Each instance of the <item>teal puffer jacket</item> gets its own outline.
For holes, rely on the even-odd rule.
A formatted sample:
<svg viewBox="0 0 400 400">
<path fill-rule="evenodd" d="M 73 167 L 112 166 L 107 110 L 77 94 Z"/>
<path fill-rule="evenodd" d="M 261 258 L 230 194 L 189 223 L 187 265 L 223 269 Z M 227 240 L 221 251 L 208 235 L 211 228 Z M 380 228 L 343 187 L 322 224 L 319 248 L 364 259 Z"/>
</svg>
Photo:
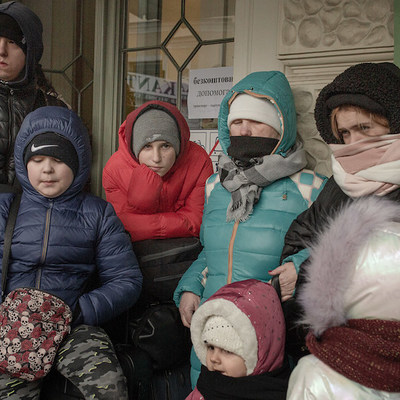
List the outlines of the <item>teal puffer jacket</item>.
<svg viewBox="0 0 400 400">
<path fill-rule="evenodd" d="M 286 232 L 297 215 L 308 208 L 321 191 L 326 179 L 309 170 L 301 170 L 293 175 L 276 181 L 263 189 L 259 200 L 249 218 L 243 222 L 226 222 L 227 209 L 232 195 L 221 185 L 217 174 L 212 175 L 207 181 L 205 191 L 205 202 L 200 237 L 204 247 L 198 258 L 183 275 L 174 293 L 174 301 L 179 306 L 181 295 L 187 291 L 197 294 L 201 299 L 201 304 L 225 284 L 252 278 L 266 282 L 272 279 L 268 272 L 279 266 Z M 219 138 L 223 152 L 227 155 L 227 150 L 230 145 L 230 137 L 227 122 L 230 101 L 232 97 L 245 92 L 249 94 L 268 98 L 276 107 L 281 117 L 282 133 L 279 144 L 274 152 L 285 157 L 287 153 L 296 143 L 296 115 L 293 97 L 288 81 L 282 73 L 277 71 L 252 73 L 235 85 L 225 97 L 221 104 L 218 123 Z M 200 371 L 201 364 L 192 350 L 191 363 L 191 384 L 195 387 Z"/>
<path fill-rule="evenodd" d="M 325 178 L 309 170 L 303 170 L 290 177 L 281 179 L 264 188 L 250 218 L 241 223 L 226 222 L 226 211 L 232 195 L 219 183 L 219 176 L 215 174 L 209 178 L 206 187 L 204 211 L 200 236 L 204 247 L 198 258 L 187 271 L 180 281 L 174 295 L 175 303 L 179 305 L 181 294 L 187 290 L 200 296 L 202 303 L 222 286 L 228 283 L 252 278 L 268 282 L 271 278 L 268 272 L 279 266 L 285 235 L 292 221 L 314 201 L 325 183 Z M 225 97 L 221 105 L 219 117 L 219 139 L 225 155 L 230 144 L 229 129 L 227 123 L 230 99 L 237 94 L 245 92 L 253 95 L 267 97 L 275 104 L 281 116 L 282 129 L 283 133 L 278 147 L 275 152 L 283 156 L 296 142 L 296 115 L 293 97 L 288 81 L 282 73 L 277 71 L 252 73 L 235 85 Z"/>
</svg>

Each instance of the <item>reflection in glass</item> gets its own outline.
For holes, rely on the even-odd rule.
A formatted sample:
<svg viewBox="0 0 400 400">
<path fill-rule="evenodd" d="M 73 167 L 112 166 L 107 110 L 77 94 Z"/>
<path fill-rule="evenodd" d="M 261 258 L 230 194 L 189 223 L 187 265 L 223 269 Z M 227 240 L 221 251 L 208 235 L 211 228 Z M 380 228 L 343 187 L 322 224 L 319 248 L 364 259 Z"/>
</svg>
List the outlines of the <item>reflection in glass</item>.
<svg viewBox="0 0 400 400">
<path fill-rule="evenodd" d="M 126 72 L 126 95 L 125 108 L 126 114 L 147 101 L 156 99 L 166 101 L 177 105 L 187 117 L 188 70 L 195 69 L 228 66 L 233 66 L 233 44 L 235 0 L 128 0 L 127 47 L 124 51 Z M 201 121 L 191 121 L 195 127 L 201 125 Z"/>
</svg>

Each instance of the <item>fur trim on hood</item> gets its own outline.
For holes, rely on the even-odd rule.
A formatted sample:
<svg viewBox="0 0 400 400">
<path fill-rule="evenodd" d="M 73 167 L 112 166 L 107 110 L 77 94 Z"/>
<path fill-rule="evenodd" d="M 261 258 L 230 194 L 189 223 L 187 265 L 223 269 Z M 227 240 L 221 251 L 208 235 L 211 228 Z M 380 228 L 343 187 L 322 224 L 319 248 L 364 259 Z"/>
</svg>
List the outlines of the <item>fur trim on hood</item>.
<svg viewBox="0 0 400 400">
<path fill-rule="evenodd" d="M 310 247 L 310 262 L 306 270 L 306 281 L 299 295 L 299 301 L 305 311 L 301 322 L 309 326 L 315 335 L 319 336 L 328 328 L 346 324 L 347 319 L 371 319 L 400 320 L 400 290 L 399 251 L 400 247 L 400 226 L 399 222 L 400 208 L 399 204 L 382 198 L 373 196 L 354 201 L 351 205 L 345 205 L 335 218 L 331 220 L 327 228 L 319 236 L 317 243 Z"/>
<path fill-rule="evenodd" d="M 284 357 L 285 335 L 285 323 L 279 298 L 274 288 L 269 284 L 253 279 L 240 281 L 224 286 L 199 307 L 193 316 L 191 324 L 191 336 L 194 349 L 202 364 L 206 366 L 206 358 L 207 348 L 205 343 L 201 340 L 204 327 L 209 317 L 214 316 L 223 317 L 234 329 L 243 343 L 243 353 L 248 375 L 256 375 L 274 370 L 282 366 Z"/>
<path fill-rule="evenodd" d="M 384 63 L 363 63 L 355 65 L 347 69 L 322 89 L 316 101 L 315 111 L 314 115 L 318 131 L 325 142 L 329 144 L 334 143 L 339 143 L 332 132 L 330 119 L 331 111 L 327 104 L 328 100 L 333 96 L 342 95 L 363 95 L 379 105 L 384 110 L 383 115 L 389 120 L 390 130 L 391 133 L 400 133 L 400 101 L 399 91 L 400 83 L 400 70 L 395 64 L 386 62 Z M 372 111 L 371 107 L 365 104 L 357 104 L 357 100 L 355 104 Z"/>
</svg>

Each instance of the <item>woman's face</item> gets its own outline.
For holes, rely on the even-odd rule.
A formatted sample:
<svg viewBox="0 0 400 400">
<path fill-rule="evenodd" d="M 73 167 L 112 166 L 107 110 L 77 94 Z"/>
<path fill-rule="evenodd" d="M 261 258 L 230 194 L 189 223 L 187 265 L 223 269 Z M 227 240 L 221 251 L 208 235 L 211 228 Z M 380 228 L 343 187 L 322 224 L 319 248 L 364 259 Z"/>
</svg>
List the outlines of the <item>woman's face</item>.
<svg viewBox="0 0 400 400">
<path fill-rule="evenodd" d="M 279 139 L 280 137 L 279 133 L 273 128 L 271 126 L 264 123 L 252 120 L 246 119 L 235 119 L 230 126 L 230 136 L 246 136 L 259 137 L 272 138 Z"/>
<path fill-rule="evenodd" d="M 372 119 L 370 113 L 366 111 L 349 108 L 337 111 L 336 118 L 337 130 L 339 135 L 345 144 L 350 144 L 366 138 L 367 137 L 373 137 L 385 135 L 390 133 L 389 127 L 383 125 Z"/>
</svg>

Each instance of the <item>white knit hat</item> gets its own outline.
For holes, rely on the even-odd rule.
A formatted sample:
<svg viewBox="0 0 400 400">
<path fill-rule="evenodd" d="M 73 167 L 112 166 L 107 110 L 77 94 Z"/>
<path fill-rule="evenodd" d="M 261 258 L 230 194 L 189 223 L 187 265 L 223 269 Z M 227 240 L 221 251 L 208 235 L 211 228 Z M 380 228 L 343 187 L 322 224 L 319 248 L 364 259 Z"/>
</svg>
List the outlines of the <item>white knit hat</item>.
<svg viewBox="0 0 400 400">
<path fill-rule="evenodd" d="M 220 316 L 214 315 L 208 318 L 204 326 L 202 334 L 201 339 L 204 343 L 215 346 L 238 355 L 244 359 L 245 357 L 243 347 L 243 342 L 234 328 L 226 319 Z"/>
<path fill-rule="evenodd" d="M 255 329 L 248 316 L 237 307 L 237 305 L 230 301 L 222 298 L 215 298 L 207 301 L 199 307 L 193 315 L 190 328 L 193 347 L 201 363 L 206 366 L 207 344 L 210 344 L 232 352 L 240 356 L 244 359 L 248 375 L 252 374 L 256 366 L 258 359 L 258 342 Z"/>
<path fill-rule="evenodd" d="M 230 106 L 227 123 L 229 128 L 233 121 L 240 119 L 248 119 L 264 123 L 272 127 L 281 135 L 282 133 L 281 121 L 276 107 L 266 98 L 260 98 L 248 94 L 242 93 L 237 96 L 233 101 Z"/>
</svg>

